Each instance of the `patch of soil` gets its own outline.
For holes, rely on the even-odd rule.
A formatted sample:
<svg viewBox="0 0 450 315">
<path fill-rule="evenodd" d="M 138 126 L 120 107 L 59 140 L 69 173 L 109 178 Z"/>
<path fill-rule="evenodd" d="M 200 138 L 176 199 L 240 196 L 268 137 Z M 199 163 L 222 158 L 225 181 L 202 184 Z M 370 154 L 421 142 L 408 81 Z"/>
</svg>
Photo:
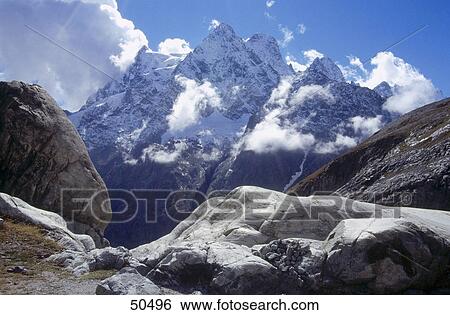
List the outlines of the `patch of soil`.
<svg viewBox="0 0 450 315">
<path fill-rule="evenodd" d="M 96 285 L 102 280 L 112 275 L 109 273 L 90 274 L 90 276 L 77 278 L 64 269 L 44 260 L 51 255 L 59 252 L 63 249 L 56 242 L 46 237 L 45 232 L 35 226 L 19 223 L 5 218 L 4 226 L 0 230 L 0 294 L 95 294 Z M 14 273 L 8 272 L 8 269 L 13 268 L 18 266 L 26 268 L 26 273 Z"/>
</svg>

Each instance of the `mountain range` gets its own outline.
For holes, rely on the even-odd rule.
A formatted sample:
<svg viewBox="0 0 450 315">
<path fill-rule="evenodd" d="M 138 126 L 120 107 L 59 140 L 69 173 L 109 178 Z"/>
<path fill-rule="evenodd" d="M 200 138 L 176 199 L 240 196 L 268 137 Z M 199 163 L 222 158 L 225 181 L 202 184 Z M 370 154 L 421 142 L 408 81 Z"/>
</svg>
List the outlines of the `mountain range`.
<svg viewBox="0 0 450 315">
<path fill-rule="evenodd" d="M 110 82 L 89 98 L 79 111 L 68 115 L 85 142 L 95 166 L 110 189 L 147 189 L 196 190 L 207 193 L 217 190 L 228 190 L 245 184 L 284 191 L 346 150 L 352 147 L 392 120 L 392 115 L 382 107 L 392 91 L 385 81 L 373 90 L 346 82 L 340 69 L 329 57 L 317 58 L 304 72 L 295 72 L 283 59 L 276 40 L 269 35 L 257 34 L 247 39 L 240 38 L 229 25 L 221 23 L 188 55 L 165 55 L 143 46 L 135 61 L 121 78 Z M 160 219 L 159 225 L 149 228 L 140 215 L 128 223 L 129 229 L 111 223 L 106 234 L 115 244 L 138 245 L 166 234 L 175 226 L 159 209 L 155 209 Z"/>
</svg>

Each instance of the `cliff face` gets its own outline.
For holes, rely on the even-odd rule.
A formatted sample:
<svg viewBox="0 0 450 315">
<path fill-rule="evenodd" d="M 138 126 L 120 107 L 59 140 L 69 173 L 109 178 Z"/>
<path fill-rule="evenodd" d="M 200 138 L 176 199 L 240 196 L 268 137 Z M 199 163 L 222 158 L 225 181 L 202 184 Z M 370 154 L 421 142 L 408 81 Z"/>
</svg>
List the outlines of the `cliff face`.
<svg viewBox="0 0 450 315">
<path fill-rule="evenodd" d="M 84 144 L 76 130 L 63 112 L 45 90 L 36 85 L 29 85 L 19 82 L 0 82 L 0 161 L 0 191 L 20 198 L 34 206 L 61 214 L 69 222 L 69 226 L 75 233 L 85 233 L 91 235 L 99 246 L 104 244 L 103 233 L 110 220 L 111 212 L 109 200 L 104 183 L 91 162 Z M 92 204 L 76 202 L 71 199 L 81 196 L 88 199 L 92 198 Z"/>
<path fill-rule="evenodd" d="M 362 143 L 301 181 L 290 189 L 288 193 L 300 195 L 309 195 L 320 191 L 334 192 L 355 199 L 365 201 L 372 201 L 388 205 L 397 205 L 450 210 L 450 98 L 424 106 L 409 113 L 389 125 Z"/>
</svg>

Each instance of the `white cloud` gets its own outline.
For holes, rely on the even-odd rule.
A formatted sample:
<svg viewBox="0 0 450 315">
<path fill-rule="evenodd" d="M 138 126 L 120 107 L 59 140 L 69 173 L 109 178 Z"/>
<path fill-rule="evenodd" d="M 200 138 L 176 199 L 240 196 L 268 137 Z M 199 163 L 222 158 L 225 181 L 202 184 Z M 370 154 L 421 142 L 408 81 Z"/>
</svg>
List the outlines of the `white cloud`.
<svg viewBox="0 0 450 315">
<path fill-rule="evenodd" d="M 185 55 L 189 54 L 192 50 L 188 42 L 183 39 L 179 38 L 168 38 L 163 41 L 164 42 L 159 43 L 158 47 L 158 51 L 163 54 L 168 55 Z"/>
<path fill-rule="evenodd" d="M 349 65 L 345 65 L 337 64 L 341 71 L 345 79 L 348 81 L 358 82 L 362 80 L 368 75 L 368 72 L 359 58 L 351 55 L 347 56 L 348 62 L 349 60 Z"/>
<path fill-rule="evenodd" d="M 303 51 L 303 55 L 307 62 L 308 66 L 317 58 L 323 58 L 324 56 L 325 55 L 315 49 L 311 49 L 309 50 Z"/>
<path fill-rule="evenodd" d="M 279 44 L 283 47 L 287 47 L 287 46 L 294 38 L 293 32 L 287 27 L 280 24 L 279 27 L 279 29 L 283 36 L 281 40 L 279 40 Z"/>
<path fill-rule="evenodd" d="M 285 106 L 289 95 L 290 90 L 292 86 L 292 78 L 288 77 L 281 79 L 280 82 L 277 87 L 273 89 L 270 97 L 268 101 L 268 104 L 275 104 L 281 106 Z"/>
<path fill-rule="evenodd" d="M 369 136 L 380 130 L 383 124 L 382 123 L 382 115 L 378 115 L 375 117 L 367 117 L 357 116 L 350 118 L 350 124 L 353 129 L 355 133 L 359 133 L 364 137 Z"/>
<path fill-rule="evenodd" d="M 122 71 L 125 71 L 134 61 L 137 53 L 144 45 L 148 45 L 148 41 L 144 33 L 136 29 L 132 21 L 123 18 L 117 8 L 117 4 L 115 7 L 105 4 L 100 5 L 100 10 L 108 15 L 110 20 L 114 22 L 115 28 L 116 26 L 121 34 L 118 46 L 122 49 L 119 54 L 110 56 L 110 60 Z"/>
<path fill-rule="evenodd" d="M 431 80 L 427 79 L 420 71 L 400 58 L 395 56 L 392 52 L 379 52 L 371 61 L 372 69 L 368 71 L 357 57 L 349 57 L 350 66 L 345 68 L 346 78 L 354 80 L 362 86 L 373 88 L 382 82 L 385 81 L 392 86 L 394 95 L 388 99 L 384 105 L 385 109 L 391 112 L 402 114 L 421 106 L 436 100 L 440 97 L 439 92 L 433 84 Z"/>
<path fill-rule="evenodd" d="M 316 58 L 320 58 L 324 57 L 324 54 L 314 49 L 309 49 L 311 50 L 302 51 L 302 56 L 305 62 L 304 63 L 298 62 L 296 58 L 288 53 L 285 59 L 288 65 L 291 65 L 295 71 L 305 71 L 312 63 Z"/>
<path fill-rule="evenodd" d="M 117 76 L 122 71 L 133 61 L 138 50 L 143 46 L 148 44 L 147 38 L 140 30 L 136 29 L 132 22 L 123 18 L 117 10 L 116 0 L 1 0 L 0 5 L 0 68 L 2 70 L 4 80 L 19 80 L 41 84 L 65 109 L 76 110 L 82 106 L 89 95 L 110 80 L 107 76 L 90 67 L 25 27 L 27 25 L 44 34 L 96 67 L 113 76 Z"/>
<path fill-rule="evenodd" d="M 358 68 L 360 70 L 365 74 L 367 74 L 367 71 L 364 66 L 360 59 L 357 57 L 351 55 L 346 57 L 349 59 L 350 66 L 351 65 Z"/>
<path fill-rule="evenodd" d="M 275 0 L 267 0 L 266 2 L 266 6 L 267 8 L 271 8 L 276 2 Z"/>
<path fill-rule="evenodd" d="M 303 35 L 305 33 L 307 29 L 305 25 L 301 23 L 302 24 L 298 24 L 297 26 L 297 30 L 299 34 Z"/>
<path fill-rule="evenodd" d="M 217 20 L 216 19 L 212 19 L 210 22 L 208 29 L 209 30 L 211 31 L 212 30 L 218 27 L 221 23 Z"/>
<path fill-rule="evenodd" d="M 141 158 L 142 161 L 149 159 L 157 163 L 162 164 L 167 164 L 175 162 L 187 148 L 187 144 L 184 142 L 178 142 L 174 144 L 174 149 L 168 149 L 161 145 L 157 144 L 153 144 L 143 150 Z"/>
<path fill-rule="evenodd" d="M 301 71 L 305 71 L 307 68 L 306 66 L 298 62 L 296 58 L 288 53 L 286 57 L 285 58 L 287 64 L 292 66 L 293 70 L 297 72 Z"/>
<path fill-rule="evenodd" d="M 387 110 L 391 112 L 402 114 L 406 113 L 426 104 L 430 103 L 439 99 L 441 96 L 438 90 L 434 86 L 430 80 L 426 79 L 411 82 L 411 84 L 403 86 L 398 86 L 394 88 L 394 95 L 387 99 L 387 100 L 383 106 Z"/>
<path fill-rule="evenodd" d="M 292 96 L 290 103 L 292 105 L 299 105 L 310 99 L 315 98 L 320 98 L 324 100 L 330 104 L 335 101 L 334 97 L 330 91 L 329 86 L 311 85 L 307 85 L 305 86 L 301 86 Z"/>
<path fill-rule="evenodd" d="M 221 99 L 216 90 L 209 81 L 200 84 L 193 80 L 178 76 L 176 79 L 179 84 L 184 87 L 184 91 L 179 94 L 173 106 L 172 112 L 167 118 L 170 130 L 173 132 L 182 130 L 197 123 L 201 116 L 201 113 L 209 107 L 214 108 L 219 108 L 221 104 Z"/>
<path fill-rule="evenodd" d="M 357 145 L 357 140 L 353 138 L 339 134 L 336 135 L 336 140 L 331 142 L 322 143 L 318 143 L 315 147 L 314 151 L 317 153 L 324 154 L 333 153 L 338 152 L 344 149 L 353 147 Z"/>
<path fill-rule="evenodd" d="M 262 153 L 275 152 L 279 150 L 289 151 L 303 149 L 303 150 L 311 148 L 315 142 L 315 137 L 311 134 L 304 134 L 298 131 L 297 125 L 282 120 L 282 116 L 288 114 L 293 105 L 297 106 L 312 96 L 312 91 L 315 91 L 319 97 L 330 96 L 325 92 L 318 92 L 317 86 L 306 86 L 299 89 L 299 93 L 294 94 L 295 100 L 289 99 L 292 86 L 292 77 L 285 77 L 280 82 L 278 86 L 272 91 L 271 96 L 266 105 L 266 109 L 275 105 L 278 106 L 267 112 L 263 120 L 256 124 L 255 128 L 244 136 L 242 142 L 237 145 L 235 149 L 243 148 L 258 153 Z"/>
<path fill-rule="evenodd" d="M 296 130 L 294 126 L 287 124 L 283 125 L 278 118 L 265 118 L 262 122 L 258 123 L 255 127 L 244 139 L 244 148 L 258 153 L 262 153 L 275 152 L 281 150 L 285 150 L 289 151 L 301 149 L 307 149 L 313 145 L 315 141 L 314 136 L 310 134 L 302 134 Z"/>
</svg>

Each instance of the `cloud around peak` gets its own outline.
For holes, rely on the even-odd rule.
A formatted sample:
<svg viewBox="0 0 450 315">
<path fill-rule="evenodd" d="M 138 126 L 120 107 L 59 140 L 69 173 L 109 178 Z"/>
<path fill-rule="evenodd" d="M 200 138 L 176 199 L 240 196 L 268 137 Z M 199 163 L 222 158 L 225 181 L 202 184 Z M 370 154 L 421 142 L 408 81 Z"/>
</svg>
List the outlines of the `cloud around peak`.
<svg viewBox="0 0 450 315">
<path fill-rule="evenodd" d="M 357 57 L 351 56 L 349 58 L 350 65 L 341 68 L 347 78 L 356 82 L 361 85 L 372 89 L 384 81 L 388 83 L 392 88 L 393 92 L 393 96 L 389 97 L 384 105 L 385 109 L 391 112 L 399 114 L 403 114 L 434 101 L 440 97 L 439 91 L 434 85 L 431 80 L 427 78 L 416 68 L 401 58 L 396 56 L 391 52 L 380 52 L 371 59 L 372 69 L 367 69 Z"/>
<path fill-rule="evenodd" d="M 170 55 L 185 55 L 189 54 L 192 50 L 190 47 L 190 44 L 186 40 L 178 38 L 168 38 L 161 42 L 158 46 L 158 51 L 163 54 Z"/>
<path fill-rule="evenodd" d="M 181 131 L 197 123 L 201 117 L 202 113 L 209 108 L 215 109 L 221 107 L 221 99 L 217 91 L 210 82 L 199 83 L 194 80 L 185 78 L 181 76 L 177 76 L 176 79 L 179 84 L 184 88 L 184 91 L 179 94 L 173 106 L 171 114 L 167 118 L 170 131 L 173 132 Z"/>
</svg>

